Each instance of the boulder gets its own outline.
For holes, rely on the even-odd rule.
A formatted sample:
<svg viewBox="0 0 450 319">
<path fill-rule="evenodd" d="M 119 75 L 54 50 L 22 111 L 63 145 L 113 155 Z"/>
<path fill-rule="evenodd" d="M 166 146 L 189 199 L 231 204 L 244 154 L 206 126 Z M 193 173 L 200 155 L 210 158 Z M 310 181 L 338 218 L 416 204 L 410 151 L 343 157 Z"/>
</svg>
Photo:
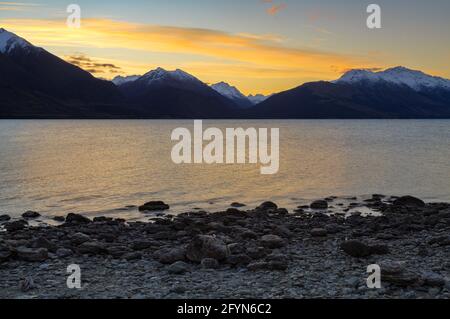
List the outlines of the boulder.
<svg viewBox="0 0 450 319">
<path fill-rule="evenodd" d="M 328 209 L 328 202 L 325 200 L 316 200 L 318 201 L 314 201 L 310 206 L 311 209 Z"/>
<path fill-rule="evenodd" d="M 41 216 L 38 212 L 32 211 L 28 211 L 22 214 L 23 219 L 24 218 L 29 219 L 37 218 Z"/>
<path fill-rule="evenodd" d="M 278 207 L 275 203 L 268 201 L 261 204 L 261 205 L 257 207 L 257 210 L 264 210 L 262 211 L 270 210 L 274 210 L 278 209 Z"/>
<path fill-rule="evenodd" d="M 273 249 L 280 248 L 285 246 L 285 244 L 284 240 L 280 237 L 276 235 L 266 235 L 262 237 L 260 241 L 263 246 L 268 248 Z"/>
<path fill-rule="evenodd" d="M 393 204 L 396 206 L 416 207 L 425 207 L 425 202 L 417 198 L 410 196 L 403 196 L 405 197 L 401 197 L 395 200 Z"/>
<path fill-rule="evenodd" d="M 53 220 L 59 222 L 63 222 L 65 221 L 65 217 L 63 216 L 55 216 L 54 215 Z"/>
<path fill-rule="evenodd" d="M 11 217 L 9 215 L 5 214 L 4 215 L 0 215 L 0 222 L 3 222 L 11 220 Z"/>
<path fill-rule="evenodd" d="M 66 218 L 66 220 L 65 218 L 66 224 L 86 224 L 91 223 L 91 220 L 88 218 L 84 216 L 77 214 L 73 213 L 69 213 Z"/>
<path fill-rule="evenodd" d="M 359 241 L 354 240 L 350 240 L 342 243 L 340 247 L 347 254 L 353 257 L 360 258 L 367 257 L 371 255 L 372 253 L 371 248 L 367 245 Z"/>
<path fill-rule="evenodd" d="M 91 240 L 90 236 L 87 235 L 83 233 L 78 232 L 70 236 L 69 238 L 74 245 L 80 245 Z"/>
<path fill-rule="evenodd" d="M 212 236 L 203 235 L 199 235 L 188 245 L 186 254 L 187 258 L 191 261 L 200 263 L 203 259 L 207 258 L 211 258 L 215 259 L 219 261 L 226 259 L 228 257 L 229 253 L 228 247 L 226 246 L 224 242 L 219 239 Z"/>
<path fill-rule="evenodd" d="M 241 208 L 246 206 L 246 205 L 241 203 L 235 202 L 230 205 L 230 206 L 234 208 Z"/>
<path fill-rule="evenodd" d="M 8 222 L 3 225 L 5 229 L 9 232 L 13 232 L 21 230 L 25 228 L 28 224 L 29 223 L 24 220 L 20 220 L 18 221 Z"/>
<path fill-rule="evenodd" d="M 18 247 L 16 250 L 17 258 L 24 261 L 33 262 L 40 262 L 45 261 L 48 257 L 48 250 L 45 248 L 38 248 L 36 249 L 24 247 Z"/>
<path fill-rule="evenodd" d="M 159 250 L 154 253 L 154 258 L 158 261 L 163 264 L 172 264 L 178 261 L 184 261 L 186 258 L 186 249 L 177 247 L 178 248 L 164 248 Z"/>
<path fill-rule="evenodd" d="M 170 206 L 162 201 L 150 201 L 152 202 L 148 202 L 143 205 L 139 206 L 139 211 L 162 211 L 170 209 Z"/>
</svg>

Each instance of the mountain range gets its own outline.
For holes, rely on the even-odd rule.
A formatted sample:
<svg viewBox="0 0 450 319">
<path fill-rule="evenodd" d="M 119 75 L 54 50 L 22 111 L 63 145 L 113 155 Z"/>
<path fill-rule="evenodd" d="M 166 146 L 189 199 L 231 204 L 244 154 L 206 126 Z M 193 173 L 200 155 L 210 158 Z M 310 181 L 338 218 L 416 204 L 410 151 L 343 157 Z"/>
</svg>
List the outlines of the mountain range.
<svg viewBox="0 0 450 319">
<path fill-rule="evenodd" d="M 142 75 L 118 77 L 111 81 L 98 79 L 87 72 L 34 45 L 22 38 L 0 27 L 0 118 L 269 118 L 294 119 L 347 118 L 351 119 L 368 118 L 450 118 L 450 80 L 431 76 L 419 71 L 398 67 L 376 72 L 365 70 L 349 70 L 340 79 L 330 82 L 325 81 L 306 83 L 290 90 L 268 96 L 261 95 L 245 96 L 236 87 L 224 82 L 209 85 L 181 70 L 169 71 L 159 68 Z"/>
</svg>

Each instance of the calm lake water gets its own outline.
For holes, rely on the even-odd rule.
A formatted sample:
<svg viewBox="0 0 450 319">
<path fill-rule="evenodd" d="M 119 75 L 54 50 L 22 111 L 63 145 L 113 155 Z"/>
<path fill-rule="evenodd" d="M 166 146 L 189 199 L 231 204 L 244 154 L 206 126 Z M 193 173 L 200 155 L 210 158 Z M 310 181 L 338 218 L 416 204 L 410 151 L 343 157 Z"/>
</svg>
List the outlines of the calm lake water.
<svg viewBox="0 0 450 319">
<path fill-rule="evenodd" d="M 253 206 L 265 200 L 272 200 L 287 208 L 292 209 L 311 200 L 333 195 L 340 196 L 366 195 L 376 193 L 395 195 L 411 194 L 429 201 L 450 201 L 450 121 L 445 120 L 299 121 L 204 121 L 204 127 L 280 127 L 280 172 L 275 175 L 260 175 L 260 165 L 175 165 L 171 159 L 171 150 L 174 144 L 170 139 L 171 131 L 179 126 L 192 129 L 194 121 L 93 121 L 1 120 L 0 125 L 0 212 L 18 216 L 27 210 L 37 210 L 45 216 L 64 215 L 71 211 L 93 216 L 108 214 L 133 219 L 143 218 L 135 208 L 125 208 L 130 205 L 138 205 L 151 200 L 163 200 L 171 205 L 173 213 L 199 208 L 210 210 L 226 208 L 232 202 L 237 201 Z"/>
</svg>

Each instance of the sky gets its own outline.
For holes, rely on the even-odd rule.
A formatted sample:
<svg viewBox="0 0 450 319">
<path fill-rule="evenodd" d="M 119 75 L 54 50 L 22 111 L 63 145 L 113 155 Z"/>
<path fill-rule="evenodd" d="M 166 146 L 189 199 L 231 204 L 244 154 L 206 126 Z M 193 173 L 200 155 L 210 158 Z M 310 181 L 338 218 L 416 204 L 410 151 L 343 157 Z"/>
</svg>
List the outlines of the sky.
<svg viewBox="0 0 450 319">
<path fill-rule="evenodd" d="M 376 70 L 400 65 L 450 79 L 450 43 L 448 36 L 450 29 L 450 1 L 446 0 L 339 0 L 227 0 L 168 0 L 88 1 L 21 0 L 17 2 L 0 2 L 0 26 L 68 61 L 78 65 L 99 77 L 110 79 L 118 75 L 140 75 L 158 67 L 170 70 L 183 69 L 209 84 L 224 81 L 237 87 L 246 94 L 267 94 L 286 90 L 311 81 L 336 79 L 348 69 L 363 68 Z M 375 3 L 381 6 L 382 29 L 367 29 L 367 5 Z M 81 28 L 69 28 L 66 23 L 69 14 L 65 11 L 72 2 L 81 7 Z"/>
</svg>

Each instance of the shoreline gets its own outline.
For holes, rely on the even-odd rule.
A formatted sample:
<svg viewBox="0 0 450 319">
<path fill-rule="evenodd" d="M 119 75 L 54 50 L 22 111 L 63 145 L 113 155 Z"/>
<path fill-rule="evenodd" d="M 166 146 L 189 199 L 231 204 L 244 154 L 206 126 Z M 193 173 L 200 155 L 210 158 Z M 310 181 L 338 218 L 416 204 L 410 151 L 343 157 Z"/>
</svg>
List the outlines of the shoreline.
<svg viewBox="0 0 450 319">
<path fill-rule="evenodd" d="M 450 298 L 450 203 L 425 203 L 413 197 L 392 197 L 374 194 L 370 200 L 348 203 L 348 214 L 344 214 L 333 204 L 338 198 L 332 197 L 312 203 L 313 208 L 304 206 L 291 213 L 271 202 L 266 202 L 254 209 L 234 203 L 234 207 L 222 212 L 211 213 L 202 211 L 188 212 L 177 216 L 163 215 L 154 218 L 152 222 L 132 222 L 104 217 L 97 217 L 92 220 L 78 214 L 69 214 L 61 225 L 28 227 L 21 221 L 3 221 L 8 230 L 0 233 L 0 298 L 133 298 L 199 299 L 204 298 L 294 298 Z M 367 265 L 380 264 L 382 275 L 382 289 L 369 289 L 366 284 Z M 71 264 L 80 265 L 82 289 L 68 289 L 66 283 L 68 277 L 67 268 Z M 366 216 L 352 210 L 352 207 L 365 207 L 380 214 Z M 146 207 L 150 210 L 163 210 L 167 208 L 163 202 L 152 202 Z M 28 220 L 33 220 L 33 212 L 28 212 Z"/>
</svg>

